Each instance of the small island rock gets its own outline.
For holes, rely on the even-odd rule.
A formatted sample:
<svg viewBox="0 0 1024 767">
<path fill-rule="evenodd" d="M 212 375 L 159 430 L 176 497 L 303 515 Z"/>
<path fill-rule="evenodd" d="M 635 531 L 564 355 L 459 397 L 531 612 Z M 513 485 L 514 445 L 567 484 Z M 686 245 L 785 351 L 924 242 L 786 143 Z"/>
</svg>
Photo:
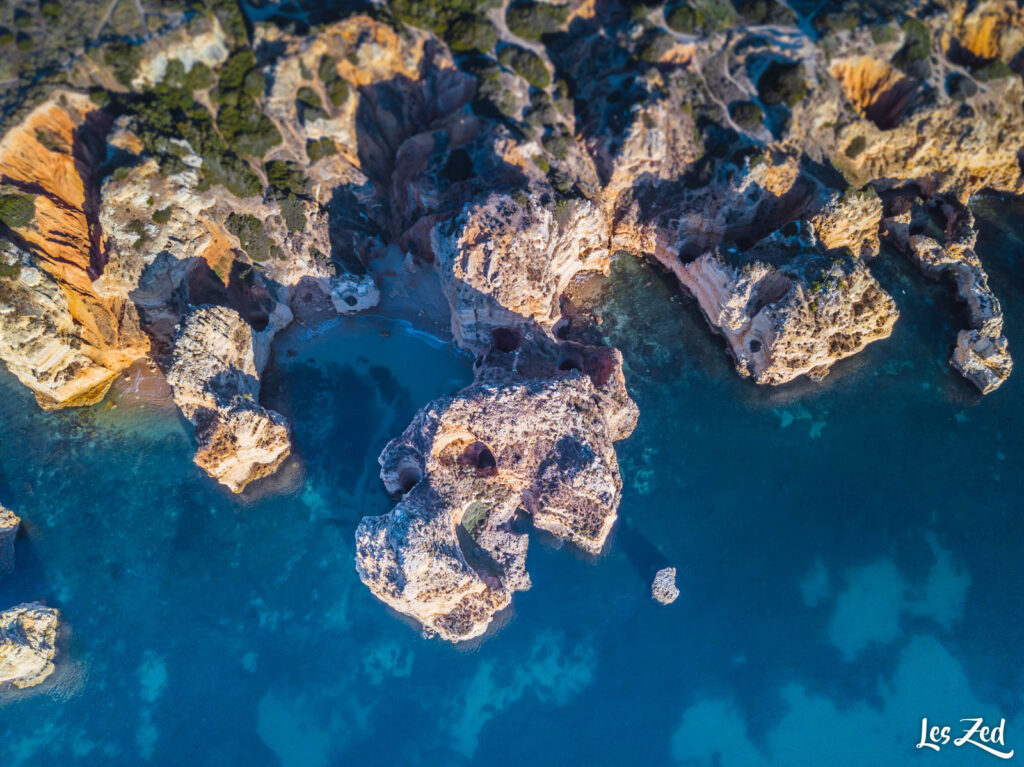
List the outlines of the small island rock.
<svg viewBox="0 0 1024 767">
<path fill-rule="evenodd" d="M 60 612 L 37 602 L 19 605 L 0 614 L 0 685 L 9 682 L 19 688 L 31 687 L 44 681 L 54 670 L 55 644 Z"/>
<path fill-rule="evenodd" d="M 653 599 L 663 604 L 670 604 L 676 600 L 680 593 L 675 583 L 676 569 L 673 567 L 666 567 L 657 572 L 653 581 L 651 590 Z"/>
</svg>

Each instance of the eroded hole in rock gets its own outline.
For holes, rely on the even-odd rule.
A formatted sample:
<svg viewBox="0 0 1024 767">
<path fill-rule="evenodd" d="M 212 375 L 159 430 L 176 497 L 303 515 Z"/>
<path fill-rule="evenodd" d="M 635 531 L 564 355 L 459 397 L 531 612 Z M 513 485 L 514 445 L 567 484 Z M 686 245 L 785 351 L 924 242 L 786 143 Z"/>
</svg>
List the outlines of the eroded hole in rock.
<svg viewBox="0 0 1024 767">
<path fill-rule="evenodd" d="M 474 175 L 474 168 L 472 159 L 469 153 L 464 149 L 459 148 L 451 152 L 445 166 L 445 173 L 449 180 L 453 182 L 465 181 Z"/>
<path fill-rule="evenodd" d="M 511 328 L 499 327 L 492 331 L 493 344 L 495 349 L 502 352 L 512 352 L 518 349 L 522 342 L 522 337 L 518 330 Z"/>
<path fill-rule="evenodd" d="M 752 353 L 757 353 L 761 351 L 762 347 L 761 342 L 753 338 L 749 343 L 749 348 Z"/>
<path fill-rule="evenodd" d="M 559 370 L 564 371 L 583 370 L 583 362 L 582 355 L 574 351 L 565 351 L 560 355 L 558 365 Z"/>
<path fill-rule="evenodd" d="M 754 316 L 763 308 L 780 300 L 788 293 L 792 286 L 791 279 L 778 272 L 773 272 L 762 279 L 754 290 L 748 311 L 749 316 Z"/>
<path fill-rule="evenodd" d="M 398 476 L 399 484 L 402 494 L 408 493 L 422 478 L 422 471 L 418 466 L 412 465 L 406 465 L 399 469 Z"/>
<path fill-rule="evenodd" d="M 490 477 L 497 475 L 497 465 L 495 456 L 489 447 L 481 441 L 475 441 L 468 445 L 459 459 L 459 465 L 473 469 L 478 477 Z"/>
</svg>

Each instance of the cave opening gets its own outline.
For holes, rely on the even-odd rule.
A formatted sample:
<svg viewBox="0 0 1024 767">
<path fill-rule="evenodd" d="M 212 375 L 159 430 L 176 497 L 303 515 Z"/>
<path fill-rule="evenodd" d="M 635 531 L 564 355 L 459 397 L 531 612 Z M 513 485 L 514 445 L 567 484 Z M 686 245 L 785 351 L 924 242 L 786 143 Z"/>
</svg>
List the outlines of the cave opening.
<svg viewBox="0 0 1024 767">
<path fill-rule="evenodd" d="M 493 344 L 495 349 L 499 351 L 508 353 L 516 350 L 521 346 L 522 338 L 519 332 L 515 328 L 499 327 L 492 331 Z"/>
</svg>

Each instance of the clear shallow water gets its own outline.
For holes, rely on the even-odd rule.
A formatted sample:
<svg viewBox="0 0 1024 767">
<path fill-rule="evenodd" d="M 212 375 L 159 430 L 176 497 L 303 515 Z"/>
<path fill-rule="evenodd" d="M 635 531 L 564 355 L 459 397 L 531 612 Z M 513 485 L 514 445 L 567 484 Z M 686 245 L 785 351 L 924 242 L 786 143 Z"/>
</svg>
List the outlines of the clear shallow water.
<svg viewBox="0 0 1024 767">
<path fill-rule="evenodd" d="M 886 765 L 998 763 L 974 748 L 916 751 L 921 717 L 950 725 L 967 716 L 1006 717 L 1006 748 L 1024 748 L 1023 674 L 1019 649 L 1024 636 L 1023 526 L 1020 509 L 1024 377 L 1019 370 L 1001 390 L 983 400 L 947 366 L 960 321 L 949 286 L 927 282 L 896 255 L 883 254 L 875 269 L 904 312 L 893 336 L 837 367 L 827 381 L 766 391 L 739 379 L 696 310 L 658 272 L 629 259 L 617 262 L 601 333 L 626 355 L 628 383 L 642 413 L 638 431 L 619 448 L 625 487 L 620 520 L 606 555 L 595 560 L 533 541 L 528 562 L 534 587 L 516 596 L 507 624 L 477 647 L 461 649 L 426 640 L 372 598 L 354 572 L 352 535 L 359 517 L 391 507 L 376 478 L 376 454 L 420 406 L 471 378 L 467 357 L 384 319 L 354 318 L 314 336 L 290 335 L 278 345 L 264 399 L 290 416 L 300 457 L 274 491 L 242 502 L 221 491 L 191 464 L 192 435 L 174 413 L 118 409 L 45 414 L 7 373 L 0 374 L 0 498 L 26 520 L 14 575 L 0 582 L 0 606 L 42 597 L 62 610 L 70 629 L 58 675 L 46 689 L 0 698 L 0 764 L 302 765 L 487 764 Z M 980 252 L 1006 310 L 1011 350 L 1024 350 L 1022 210 L 986 202 L 999 224 L 983 222 Z M 664 563 L 677 566 L 681 599 L 666 609 L 649 599 L 650 577 Z"/>
</svg>

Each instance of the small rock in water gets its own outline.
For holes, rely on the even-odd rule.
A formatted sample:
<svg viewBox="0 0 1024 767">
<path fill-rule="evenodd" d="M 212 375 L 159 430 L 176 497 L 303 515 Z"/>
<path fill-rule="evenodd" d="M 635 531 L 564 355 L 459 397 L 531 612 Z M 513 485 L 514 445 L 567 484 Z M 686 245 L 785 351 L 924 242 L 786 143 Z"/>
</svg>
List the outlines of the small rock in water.
<svg viewBox="0 0 1024 767">
<path fill-rule="evenodd" d="M 673 567 L 667 567 L 658 571 L 652 584 L 652 598 L 663 604 L 669 604 L 675 601 L 678 597 L 680 593 L 675 583 L 676 569 Z"/>
<path fill-rule="evenodd" d="M 20 518 L 8 509 L 0 505 L 0 576 L 7 574 L 13 570 L 14 562 L 14 540 L 20 525 Z"/>
<path fill-rule="evenodd" d="M 19 605 L 0 614 L 0 684 L 11 682 L 15 687 L 24 688 L 39 684 L 54 671 L 55 642 L 59 618 L 58 610 L 37 602 Z"/>
</svg>

